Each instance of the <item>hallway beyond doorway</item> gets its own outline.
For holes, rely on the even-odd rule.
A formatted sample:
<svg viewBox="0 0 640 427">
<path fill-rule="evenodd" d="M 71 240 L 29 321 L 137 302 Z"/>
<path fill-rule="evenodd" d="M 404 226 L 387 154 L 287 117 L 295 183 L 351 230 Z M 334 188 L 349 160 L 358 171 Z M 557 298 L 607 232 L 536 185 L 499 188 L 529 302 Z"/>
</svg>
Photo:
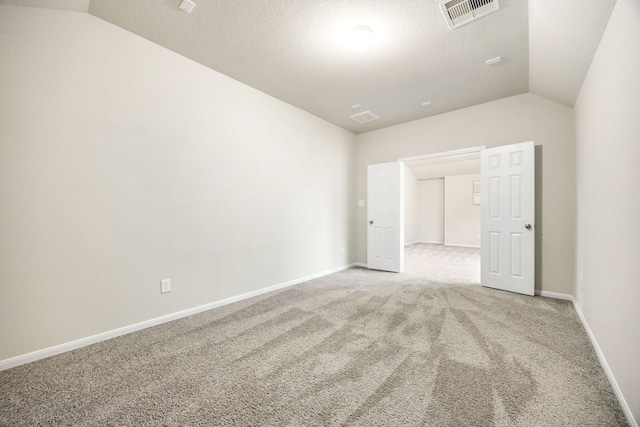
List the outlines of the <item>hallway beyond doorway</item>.
<svg viewBox="0 0 640 427">
<path fill-rule="evenodd" d="M 421 243 L 415 243 L 405 247 L 405 272 L 424 275 L 437 282 L 448 283 L 480 284 L 480 249 L 467 247 L 447 246 L 441 244 Z"/>
</svg>

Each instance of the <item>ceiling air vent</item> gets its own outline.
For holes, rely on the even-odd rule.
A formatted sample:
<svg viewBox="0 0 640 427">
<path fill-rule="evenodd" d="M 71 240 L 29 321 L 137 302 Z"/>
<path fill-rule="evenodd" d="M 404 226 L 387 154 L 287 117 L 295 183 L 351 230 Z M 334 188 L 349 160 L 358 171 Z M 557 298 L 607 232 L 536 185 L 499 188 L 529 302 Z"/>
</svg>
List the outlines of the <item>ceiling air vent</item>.
<svg viewBox="0 0 640 427">
<path fill-rule="evenodd" d="M 352 115 L 349 117 L 359 123 L 364 123 L 378 119 L 380 117 L 374 114 L 369 111 L 364 112 Z"/>
<path fill-rule="evenodd" d="M 466 24 L 499 9 L 499 5 L 498 0 L 452 0 L 440 3 L 440 7 L 444 15 L 450 29 L 454 29 Z"/>
</svg>

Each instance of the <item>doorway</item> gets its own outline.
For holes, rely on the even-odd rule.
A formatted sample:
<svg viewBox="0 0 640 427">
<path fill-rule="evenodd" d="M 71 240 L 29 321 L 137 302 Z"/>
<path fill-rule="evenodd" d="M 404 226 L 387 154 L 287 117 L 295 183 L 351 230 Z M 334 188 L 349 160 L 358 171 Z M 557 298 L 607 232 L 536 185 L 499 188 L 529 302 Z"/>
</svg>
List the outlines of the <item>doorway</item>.
<svg viewBox="0 0 640 427">
<path fill-rule="evenodd" d="M 403 159 L 404 169 L 404 242 L 405 273 L 422 275 L 432 281 L 443 283 L 457 283 L 480 284 L 480 224 L 481 214 L 479 197 L 474 197 L 474 192 L 480 192 L 480 148 L 475 151 L 455 152 Z"/>
<path fill-rule="evenodd" d="M 489 148 L 480 147 L 401 159 L 395 162 L 367 166 L 368 229 L 367 234 L 367 254 L 368 268 L 402 273 L 404 269 L 404 223 L 405 219 L 404 192 L 405 163 L 420 161 L 433 161 L 454 155 L 462 155 L 480 152 L 480 194 L 476 194 L 474 182 L 472 197 L 481 200 L 481 282 L 483 286 L 530 295 L 534 295 L 535 245 L 535 164 L 534 141 L 519 143 Z"/>
</svg>

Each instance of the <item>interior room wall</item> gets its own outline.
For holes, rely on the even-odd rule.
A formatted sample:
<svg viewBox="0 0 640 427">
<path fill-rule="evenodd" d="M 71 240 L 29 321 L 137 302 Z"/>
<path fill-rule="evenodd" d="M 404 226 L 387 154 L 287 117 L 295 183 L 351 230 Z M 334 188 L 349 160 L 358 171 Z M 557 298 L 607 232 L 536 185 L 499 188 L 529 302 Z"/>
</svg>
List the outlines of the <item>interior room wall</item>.
<svg viewBox="0 0 640 427">
<path fill-rule="evenodd" d="M 473 205 L 473 183 L 480 180 L 480 174 L 465 175 L 449 176 L 444 178 L 444 242 L 446 245 L 480 247 L 480 239 L 481 205 Z"/>
<path fill-rule="evenodd" d="M 0 7 L 0 133 L 0 283 L 0 360 L 340 267 L 354 261 L 354 189 L 355 135 L 119 28 L 84 13 L 9 6 Z M 160 279 L 171 278 L 172 292 L 160 295 Z"/>
<path fill-rule="evenodd" d="M 404 166 L 404 189 L 405 193 L 404 198 L 405 207 L 404 214 L 404 238 L 405 246 L 418 242 L 420 239 L 419 235 L 420 227 L 419 199 L 418 188 L 418 181 L 409 167 Z"/>
<path fill-rule="evenodd" d="M 640 322 L 640 193 L 638 189 L 640 178 L 640 99 L 637 89 L 640 72 L 640 3 L 636 0 L 618 0 L 582 87 L 575 106 L 577 169 L 577 218 L 576 295 L 578 303 L 627 404 L 637 423 L 640 419 L 640 336 L 638 329 Z"/>
<path fill-rule="evenodd" d="M 356 173 L 356 198 L 366 200 L 366 165 L 393 161 L 400 158 L 437 153 L 479 146 L 490 147 L 534 140 L 536 148 L 536 289 L 567 294 L 572 292 L 574 266 L 575 214 L 575 142 L 573 114 L 572 109 L 533 94 L 527 93 L 379 130 L 361 134 L 356 137 L 357 150 Z M 357 262 L 366 263 L 366 208 L 356 208 L 356 230 Z"/>
<path fill-rule="evenodd" d="M 419 213 L 419 239 L 421 242 L 444 244 L 444 178 L 437 178 L 436 179 L 422 180 L 418 181 Z"/>
</svg>

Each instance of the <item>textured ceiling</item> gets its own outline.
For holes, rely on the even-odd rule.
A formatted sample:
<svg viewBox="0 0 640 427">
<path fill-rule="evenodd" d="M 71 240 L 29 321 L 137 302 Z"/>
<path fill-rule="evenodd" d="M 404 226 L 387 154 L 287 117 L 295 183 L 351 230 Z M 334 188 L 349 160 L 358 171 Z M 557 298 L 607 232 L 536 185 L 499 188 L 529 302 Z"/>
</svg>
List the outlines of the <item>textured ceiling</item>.
<svg viewBox="0 0 640 427">
<path fill-rule="evenodd" d="M 180 0 L 0 0 L 0 3 L 88 12 L 231 77 L 355 133 L 361 133 L 530 91 L 569 106 L 573 106 L 616 0 L 500 0 L 500 10 L 454 30 L 449 30 L 435 0 L 194 0 L 197 6 L 191 15 L 179 9 Z M 361 24 L 371 25 L 378 37 L 378 43 L 368 51 L 355 54 L 346 47 L 344 39 L 350 29 Z M 368 109 L 381 118 L 361 125 L 348 117 Z M 485 60 L 501 55 L 502 62 L 486 67 Z M 350 109 L 355 103 L 363 106 L 358 110 Z M 424 101 L 432 101 L 432 106 L 422 107 Z"/>
<path fill-rule="evenodd" d="M 529 0 L 530 74 L 530 91 L 570 107 L 574 104 L 616 1 L 611 0 L 584 1 L 580 0 Z"/>
<path fill-rule="evenodd" d="M 522 0 L 500 0 L 500 10 L 455 30 L 449 30 L 436 0 L 230 0 L 195 0 L 197 6 L 190 15 L 177 8 L 181 0 L 90 0 L 89 13 L 133 32 L 220 72 L 355 133 L 360 133 L 521 93 L 528 92 L 529 53 L 528 48 L 527 2 Z M 378 43 L 367 52 L 353 53 L 343 42 L 351 27 L 368 24 L 378 36 Z M 367 109 L 380 116 L 379 120 L 363 124 L 354 121 L 348 116 Z M 492 66 L 485 65 L 485 60 L 501 55 L 503 62 Z M 362 109 L 355 111 L 350 108 L 355 104 L 362 104 Z M 424 101 L 432 101 L 432 106 L 422 107 Z"/>
<path fill-rule="evenodd" d="M 13 5 L 27 7 L 34 7 L 63 10 L 69 10 L 83 12 L 87 13 L 90 0 L 0 0 L 0 5 Z"/>
</svg>

